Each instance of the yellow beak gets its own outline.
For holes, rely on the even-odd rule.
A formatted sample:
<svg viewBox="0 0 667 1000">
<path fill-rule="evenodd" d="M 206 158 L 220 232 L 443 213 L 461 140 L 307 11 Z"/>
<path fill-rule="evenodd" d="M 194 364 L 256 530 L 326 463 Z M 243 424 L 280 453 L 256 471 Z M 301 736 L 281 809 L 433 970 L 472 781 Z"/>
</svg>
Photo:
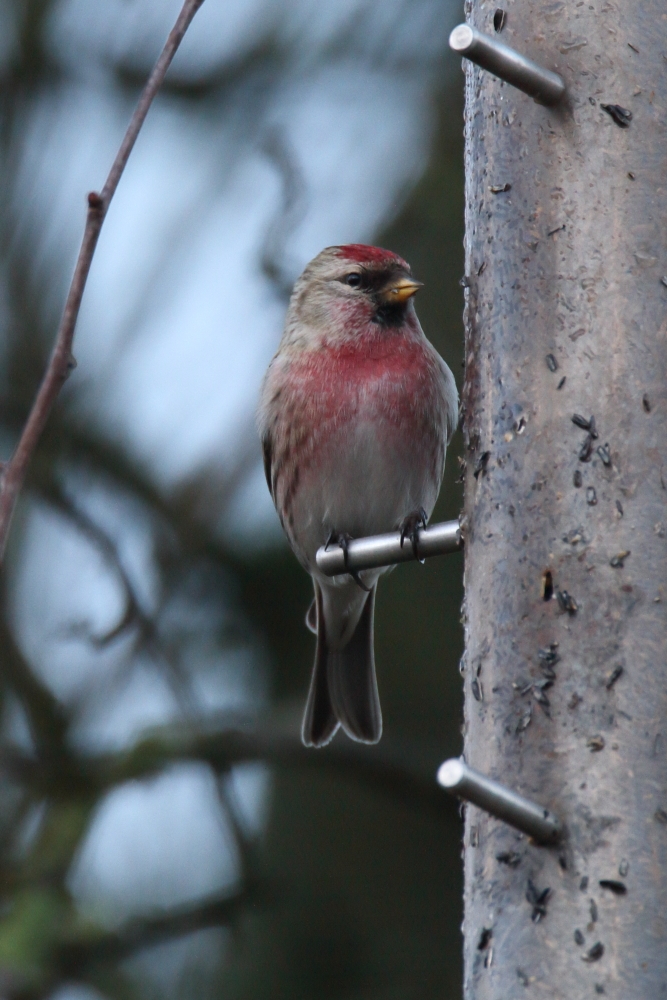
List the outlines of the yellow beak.
<svg viewBox="0 0 667 1000">
<path fill-rule="evenodd" d="M 388 304 L 395 303 L 403 303 L 416 294 L 424 284 L 408 278 L 403 278 L 384 291 L 383 297 Z"/>
</svg>

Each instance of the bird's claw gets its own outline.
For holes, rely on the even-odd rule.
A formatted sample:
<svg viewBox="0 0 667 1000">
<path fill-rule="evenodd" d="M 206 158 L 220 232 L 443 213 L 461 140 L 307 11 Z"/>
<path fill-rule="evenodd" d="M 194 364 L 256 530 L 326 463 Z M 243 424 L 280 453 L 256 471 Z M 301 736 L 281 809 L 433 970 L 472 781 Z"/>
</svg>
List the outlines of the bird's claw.
<svg viewBox="0 0 667 1000">
<path fill-rule="evenodd" d="M 332 530 L 329 535 L 325 544 L 325 551 L 334 543 L 340 547 L 344 555 L 344 564 L 345 570 L 352 578 L 357 585 L 363 590 L 368 593 L 373 589 L 366 586 L 361 579 L 357 570 L 349 568 L 348 544 L 352 539 L 351 535 L 344 533 L 338 533 Z"/>
<path fill-rule="evenodd" d="M 422 563 L 425 561 L 419 555 L 418 545 L 419 533 L 420 528 L 426 528 L 427 524 L 427 514 L 422 506 L 417 511 L 413 511 L 406 516 L 401 523 L 400 528 L 400 544 L 402 549 L 406 538 L 410 540 L 414 558 Z"/>
</svg>

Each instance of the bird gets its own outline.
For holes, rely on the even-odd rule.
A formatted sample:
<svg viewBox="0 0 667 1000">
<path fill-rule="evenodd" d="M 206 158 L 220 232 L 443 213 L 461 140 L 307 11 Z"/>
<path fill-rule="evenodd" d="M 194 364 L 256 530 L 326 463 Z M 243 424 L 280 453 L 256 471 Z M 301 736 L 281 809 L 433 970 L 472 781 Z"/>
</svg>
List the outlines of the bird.
<svg viewBox="0 0 667 1000">
<path fill-rule="evenodd" d="M 315 593 L 305 623 L 317 635 L 316 652 L 301 734 L 304 745 L 317 748 L 328 744 L 340 727 L 352 740 L 374 745 L 383 733 L 374 656 L 373 627 L 376 586 L 384 568 L 326 577 L 316 566 L 316 551 L 322 546 L 340 545 L 346 554 L 350 539 L 399 530 L 418 555 L 418 534 L 432 513 L 443 477 L 446 449 L 458 422 L 458 393 L 452 372 L 422 332 L 412 299 L 423 285 L 414 279 L 407 261 L 394 252 L 360 243 L 326 247 L 310 262 L 295 283 L 287 311 L 283 335 L 262 382 L 257 417 L 267 483 L 282 526 L 295 555 L 312 578 Z"/>
</svg>

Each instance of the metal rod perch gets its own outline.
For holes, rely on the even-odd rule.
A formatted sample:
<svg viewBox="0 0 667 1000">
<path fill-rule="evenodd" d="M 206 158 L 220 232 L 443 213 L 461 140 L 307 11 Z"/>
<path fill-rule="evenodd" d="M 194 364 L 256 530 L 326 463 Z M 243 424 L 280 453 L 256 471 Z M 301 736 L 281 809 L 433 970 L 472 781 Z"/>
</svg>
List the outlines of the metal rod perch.
<svg viewBox="0 0 667 1000">
<path fill-rule="evenodd" d="M 396 532 L 350 540 L 347 545 L 347 554 L 339 545 L 323 546 L 317 551 L 316 560 L 319 570 L 328 576 L 341 575 L 351 571 L 359 572 L 363 570 L 383 567 L 403 562 L 414 561 L 415 557 L 410 540 L 406 538 L 401 546 L 401 532 Z M 463 545 L 459 520 L 438 523 L 419 530 L 417 546 L 418 557 L 422 559 L 455 552 L 461 549 Z"/>
<path fill-rule="evenodd" d="M 440 767 L 437 773 L 437 782 L 449 792 L 476 805 L 490 814 L 529 835 L 536 841 L 546 844 L 555 843 L 561 838 L 563 831 L 561 823 L 556 816 L 547 809 L 531 801 L 471 768 L 461 758 L 452 758 L 445 761 Z"/>
<path fill-rule="evenodd" d="M 496 76 L 521 90 L 545 105 L 553 105 L 562 100 L 566 90 L 565 83 L 561 76 L 540 66 L 500 41 L 479 31 L 467 24 L 460 24 L 450 33 L 449 44 L 451 49 Z"/>
</svg>

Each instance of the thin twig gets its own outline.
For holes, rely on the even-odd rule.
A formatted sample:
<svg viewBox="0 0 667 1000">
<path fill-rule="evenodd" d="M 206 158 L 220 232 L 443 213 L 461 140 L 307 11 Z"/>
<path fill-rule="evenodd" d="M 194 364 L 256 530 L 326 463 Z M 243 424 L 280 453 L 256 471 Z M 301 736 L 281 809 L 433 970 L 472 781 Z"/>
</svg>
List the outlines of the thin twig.
<svg viewBox="0 0 667 1000">
<path fill-rule="evenodd" d="M 14 509 L 30 461 L 45 427 L 50 413 L 61 388 L 73 366 L 72 345 L 83 294 L 102 226 L 110 204 L 151 105 L 163 82 L 168 69 L 191 22 L 205 0 L 186 0 L 141 96 L 101 193 L 91 192 L 88 196 L 88 211 L 81 247 L 52 353 L 44 377 L 12 458 L 4 469 L 0 489 L 0 560 L 3 556 Z"/>
</svg>

